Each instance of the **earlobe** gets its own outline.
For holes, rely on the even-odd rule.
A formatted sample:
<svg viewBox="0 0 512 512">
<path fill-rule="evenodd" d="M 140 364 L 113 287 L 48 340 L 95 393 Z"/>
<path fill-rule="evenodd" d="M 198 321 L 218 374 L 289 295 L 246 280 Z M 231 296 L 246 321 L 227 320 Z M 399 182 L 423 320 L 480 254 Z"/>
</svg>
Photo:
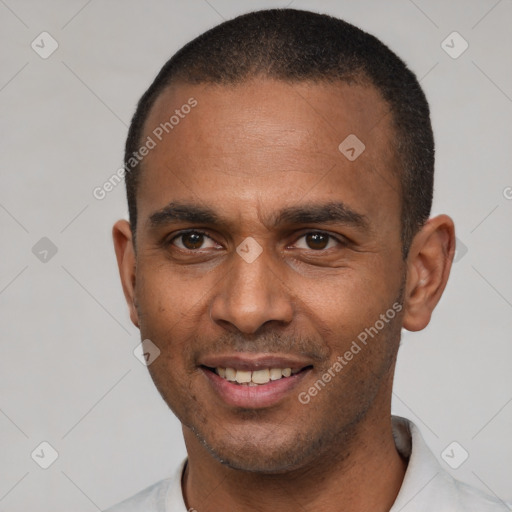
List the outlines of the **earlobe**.
<svg viewBox="0 0 512 512">
<path fill-rule="evenodd" d="M 404 301 L 405 311 L 403 319 L 403 328 L 412 331 L 422 330 L 428 325 L 433 311 L 440 299 L 447 283 L 455 250 L 455 243 L 454 224 L 451 218 L 446 215 L 440 215 L 428 220 L 419 232 L 415 236 L 410 249 L 407 261 L 407 280 Z"/>
<path fill-rule="evenodd" d="M 136 304 L 135 288 L 136 280 L 136 259 L 133 244 L 133 238 L 129 222 L 125 220 L 118 220 L 113 227 L 112 232 L 114 247 L 120 276 L 123 290 L 129 308 L 131 321 L 137 327 L 139 327 L 139 322 Z"/>
</svg>

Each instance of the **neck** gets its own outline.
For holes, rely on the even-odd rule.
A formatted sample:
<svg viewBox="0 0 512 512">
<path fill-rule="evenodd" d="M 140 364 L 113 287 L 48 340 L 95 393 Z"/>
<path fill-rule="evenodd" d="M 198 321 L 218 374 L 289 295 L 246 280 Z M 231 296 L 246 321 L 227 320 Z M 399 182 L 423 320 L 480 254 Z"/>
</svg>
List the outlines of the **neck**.
<svg viewBox="0 0 512 512">
<path fill-rule="evenodd" d="M 401 486 L 407 465 L 397 452 L 393 439 L 389 403 L 386 399 L 386 406 L 374 411 L 370 410 L 345 438 L 351 439 L 350 445 L 331 447 L 329 453 L 321 454 L 313 461 L 304 467 L 282 474 L 261 474 L 235 470 L 224 465 L 214 458 L 188 429 L 184 431 L 188 454 L 188 461 L 183 480 L 183 492 L 188 509 L 200 512 L 211 512 L 221 510 L 239 510 L 265 512 L 270 511 L 294 512 L 298 510 L 320 510 L 324 512 L 339 511 L 341 503 L 344 511 L 357 512 L 388 512 L 394 502 Z"/>
</svg>

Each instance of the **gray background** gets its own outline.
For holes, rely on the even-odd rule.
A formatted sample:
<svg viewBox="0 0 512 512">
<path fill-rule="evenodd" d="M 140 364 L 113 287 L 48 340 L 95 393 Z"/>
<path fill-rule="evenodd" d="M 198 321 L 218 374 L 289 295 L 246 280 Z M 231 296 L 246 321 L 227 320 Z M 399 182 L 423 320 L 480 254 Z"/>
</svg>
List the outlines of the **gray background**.
<svg viewBox="0 0 512 512">
<path fill-rule="evenodd" d="M 139 341 L 138 331 L 131 325 L 119 282 L 110 233 L 113 222 L 127 213 L 122 183 L 100 201 L 91 194 L 121 166 L 124 140 L 135 103 L 167 58 L 192 37 L 223 20 L 250 9 L 289 5 L 291 0 L 239 2 L 231 0 L 152 1 L 90 0 L 46 1 L 0 0 L 0 99 L 1 161 L 0 220 L 3 237 L 0 276 L 1 345 L 0 372 L 0 511 L 93 511 L 107 506 L 170 474 L 185 455 L 179 423 L 165 406 L 133 351 Z M 434 213 L 448 212 L 456 221 L 459 250 L 448 287 L 428 328 L 420 333 L 405 333 L 399 357 L 392 411 L 415 420 L 442 465 L 457 477 L 504 499 L 512 499 L 510 468 L 512 463 L 512 374 L 510 370 L 512 319 L 512 249 L 510 225 L 512 206 L 511 144 L 512 122 L 512 4 L 511 0 L 435 1 L 294 1 L 290 6 L 332 13 L 374 34 L 399 54 L 419 77 L 430 101 L 437 146 L 437 170 Z M 440 454 L 455 440 L 470 454 L 458 469 L 451 469 Z M 451 57 L 441 43 L 455 30 L 470 44 L 459 58 Z M 48 50 L 51 42 L 38 34 L 48 31 L 60 46 L 45 60 L 31 46 L 32 41 Z M 50 451 L 43 447 L 30 454 L 45 440 L 57 450 L 59 457 L 46 471 L 35 462 L 49 461 Z M 461 39 L 447 38 L 453 54 L 462 48 Z M 44 238 L 50 239 L 58 251 L 53 254 Z M 463 453 L 456 447 L 451 463 Z"/>
</svg>

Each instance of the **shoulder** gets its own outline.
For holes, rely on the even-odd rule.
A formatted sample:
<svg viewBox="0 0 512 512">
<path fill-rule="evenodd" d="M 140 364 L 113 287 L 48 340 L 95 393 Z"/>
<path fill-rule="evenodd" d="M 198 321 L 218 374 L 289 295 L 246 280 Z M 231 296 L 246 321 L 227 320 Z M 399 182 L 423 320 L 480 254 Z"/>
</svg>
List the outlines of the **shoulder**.
<svg viewBox="0 0 512 512">
<path fill-rule="evenodd" d="M 482 512 L 509 512 L 509 507 L 506 503 L 495 497 L 485 494 L 481 491 L 471 486 L 449 477 L 450 480 L 453 487 L 453 495 L 456 499 L 456 503 L 461 511 Z"/>
<path fill-rule="evenodd" d="M 169 478 L 156 483 L 150 486 L 129 498 L 106 510 L 103 512 L 165 512 L 166 508 L 165 507 L 166 496 L 170 487 L 173 483 L 173 479 Z"/>
<path fill-rule="evenodd" d="M 397 450 L 408 462 L 406 473 L 401 488 L 391 512 L 413 512 L 434 510 L 438 512 L 509 512 L 508 505 L 497 497 L 487 495 L 481 491 L 452 477 L 439 463 L 423 439 L 417 426 L 409 420 L 393 416 L 393 431 Z"/>
<path fill-rule="evenodd" d="M 183 499 L 181 484 L 182 474 L 187 460 L 186 458 L 175 471 L 172 477 L 162 480 L 144 489 L 131 497 L 104 511 L 105 512 L 187 512 Z"/>
</svg>

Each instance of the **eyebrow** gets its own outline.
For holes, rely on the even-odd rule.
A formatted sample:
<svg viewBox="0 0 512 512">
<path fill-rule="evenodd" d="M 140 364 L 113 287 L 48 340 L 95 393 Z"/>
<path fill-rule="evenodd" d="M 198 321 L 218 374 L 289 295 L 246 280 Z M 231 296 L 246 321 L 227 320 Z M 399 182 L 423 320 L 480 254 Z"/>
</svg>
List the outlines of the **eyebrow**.
<svg viewBox="0 0 512 512">
<path fill-rule="evenodd" d="M 284 224 L 303 224 L 338 223 L 361 228 L 369 228 L 369 223 L 368 218 L 364 215 L 353 210 L 342 202 L 330 202 L 319 204 L 309 204 L 289 207 L 282 210 L 275 215 L 271 217 L 270 225 L 277 226 Z"/>
<path fill-rule="evenodd" d="M 297 206 L 287 207 L 271 215 L 265 224 L 274 228 L 287 224 L 305 224 L 338 223 L 364 229 L 369 229 L 369 221 L 366 215 L 354 211 L 342 202 L 330 202 L 326 203 L 313 203 Z M 229 225 L 230 221 L 211 208 L 194 204 L 178 202 L 171 202 L 163 208 L 151 214 L 148 220 L 149 227 L 155 229 L 170 224 L 181 222 L 214 225 Z"/>
<path fill-rule="evenodd" d="M 221 224 L 223 219 L 215 213 L 215 211 L 209 208 L 191 204 L 171 202 L 163 208 L 150 215 L 148 223 L 151 228 L 156 228 L 168 224 L 179 222 L 201 223 L 208 224 Z"/>
</svg>

